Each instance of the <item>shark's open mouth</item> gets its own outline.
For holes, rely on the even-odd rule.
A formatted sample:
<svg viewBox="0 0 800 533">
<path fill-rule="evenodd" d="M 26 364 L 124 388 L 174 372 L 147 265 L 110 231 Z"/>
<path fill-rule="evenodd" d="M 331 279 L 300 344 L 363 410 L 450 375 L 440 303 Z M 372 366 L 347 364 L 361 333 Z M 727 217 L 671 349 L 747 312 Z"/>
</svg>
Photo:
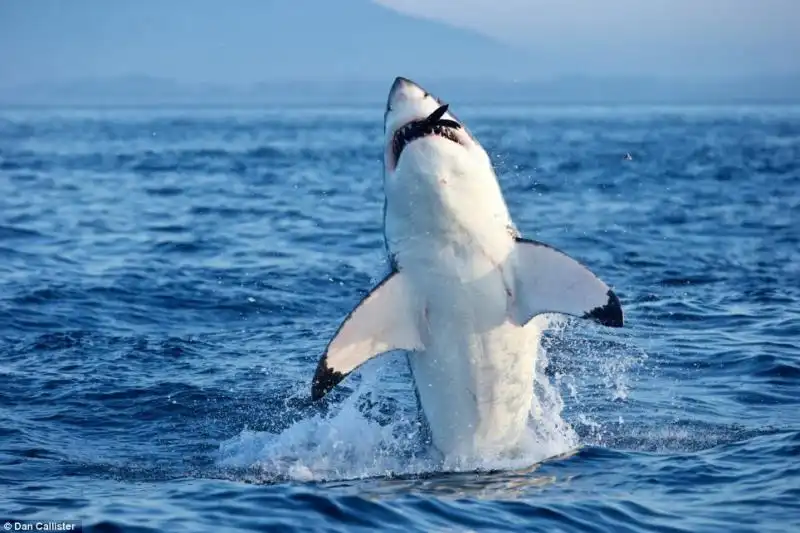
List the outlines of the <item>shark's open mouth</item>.
<svg viewBox="0 0 800 533">
<path fill-rule="evenodd" d="M 396 131 L 393 138 L 393 154 L 395 162 L 399 161 L 399 157 L 406 146 L 413 141 L 431 135 L 437 135 L 459 144 L 463 144 L 456 132 L 456 130 L 463 128 L 459 123 L 453 120 L 440 118 L 447 112 L 448 106 L 444 104 L 426 118 L 420 120 L 412 121 Z"/>
</svg>

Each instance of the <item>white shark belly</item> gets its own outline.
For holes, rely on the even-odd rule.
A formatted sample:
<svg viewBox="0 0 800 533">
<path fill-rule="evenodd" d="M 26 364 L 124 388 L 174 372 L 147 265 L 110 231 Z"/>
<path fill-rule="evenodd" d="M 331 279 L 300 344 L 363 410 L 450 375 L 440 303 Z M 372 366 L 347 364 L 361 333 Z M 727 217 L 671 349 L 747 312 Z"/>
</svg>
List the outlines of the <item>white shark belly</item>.
<svg viewBox="0 0 800 533">
<path fill-rule="evenodd" d="M 509 452 L 517 448 L 523 435 L 529 414 L 533 391 L 533 370 L 536 352 L 531 349 L 529 330 L 506 322 L 490 331 L 479 334 L 470 333 L 468 328 L 452 326 L 439 330 L 453 335 L 433 334 L 431 346 L 424 351 L 410 354 L 411 366 L 421 405 L 430 428 L 433 445 L 449 459 L 470 459 Z"/>
<path fill-rule="evenodd" d="M 448 458 L 469 458 L 503 453 L 516 447 L 524 432 L 531 405 L 536 348 L 530 341 L 535 328 L 524 328 L 510 321 L 508 288 L 510 277 L 500 268 L 501 258 L 491 258 L 463 233 L 458 239 L 441 242 L 420 243 L 400 257 L 406 259 L 413 254 L 413 266 L 406 270 L 409 287 L 424 312 L 421 330 L 424 349 L 410 354 L 409 358 L 422 409 L 429 424 L 434 445 Z"/>
</svg>

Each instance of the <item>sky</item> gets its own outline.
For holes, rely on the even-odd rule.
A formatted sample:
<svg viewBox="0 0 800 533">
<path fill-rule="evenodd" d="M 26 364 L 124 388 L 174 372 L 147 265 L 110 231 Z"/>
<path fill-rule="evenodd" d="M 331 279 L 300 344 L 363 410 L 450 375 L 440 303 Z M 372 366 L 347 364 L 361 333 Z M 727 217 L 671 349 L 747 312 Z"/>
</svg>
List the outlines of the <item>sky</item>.
<svg viewBox="0 0 800 533">
<path fill-rule="evenodd" d="M 800 0 L 458 0 L 378 0 L 384 4 L 411 13 L 433 17 L 486 33 L 507 42 L 517 44 L 539 57 L 557 58 L 557 64 L 549 68 L 555 71 L 628 75 L 725 76 L 769 74 L 797 74 L 800 67 Z"/>
<path fill-rule="evenodd" d="M 136 75 L 167 77 L 183 82 L 254 83 L 279 79 L 384 78 L 398 72 L 447 77 L 462 74 L 485 78 L 512 71 L 516 77 L 540 79 L 562 76 L 629 76 L 701 79 L 743 76 L 800 75 L 800 0 L 168 0 L 111 1 L 107 0 L 0 0 L 0 86 L 57 80 Z M 415 19 L 400 15 L 397 11 L 425 18 Z M 471 30 L 459 31 L 433 21 Z"/>
</svg>

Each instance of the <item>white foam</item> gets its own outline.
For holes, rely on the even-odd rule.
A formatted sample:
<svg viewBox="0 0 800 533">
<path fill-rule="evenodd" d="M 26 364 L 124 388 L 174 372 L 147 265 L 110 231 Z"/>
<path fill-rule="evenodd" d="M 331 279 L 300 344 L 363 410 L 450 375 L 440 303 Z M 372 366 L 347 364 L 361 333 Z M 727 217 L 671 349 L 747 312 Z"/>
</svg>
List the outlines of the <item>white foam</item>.
<svg viewBox="0 0 800 533">
<path fill-rule="evenodd" d="M 328 415 L 319 414 L 299 421 L 278 434 L 245 430 L 235 437 L 221 444 L 219 465 L 223 467 L 252 469 L 263 479 L 289 479 L 301 481 L 350 479 L 392 475 L 409 475 L 437 471 L 509 470 L 528 467 L 548 458 L 568 453 L 578 447 L 578 437 L 561 415 L 564 404 L 557 387 L 546 377 L 547 355 L 541 345 L 536 345 L 538 352 L 532 423 L 521 451 L 513 457 L 487 457 L 468 464 L 444 464 L 424 450 L 415 407 L 411 401 L 405 403 L 385 426 L 358 406 L 363 399 L 387 391 L 381 386 L 382 376 L 388 366 L 383 358 L 368 363 L 359 371 L 362 378 L 355 391 Z M 541 328 L 547 327 L 549 321 L 544 317 L 537 317 Z"/>
</svg>

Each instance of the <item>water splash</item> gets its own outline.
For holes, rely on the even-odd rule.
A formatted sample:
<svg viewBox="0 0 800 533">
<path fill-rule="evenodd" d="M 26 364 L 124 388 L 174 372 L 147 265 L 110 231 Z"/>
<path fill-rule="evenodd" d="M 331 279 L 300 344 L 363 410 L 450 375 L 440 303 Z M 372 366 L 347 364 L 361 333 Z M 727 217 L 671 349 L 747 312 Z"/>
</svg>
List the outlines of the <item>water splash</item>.
<svg viewBox="0 0 800 533">
<path fill-rule="evenodd" d="M 330 413 L 319 413 L 299 421 L 279 433 L 257 432 L 245 429 L 237 436 L 221 444 L 219 451 L 221 467 L 246 468 L 261 481 L 277 481 L 283 479 L 303 481 L 337 480 L 420 473 L 433 470 L 433 460 L 424 453 L 418 420 L 411 409 L 399 409 L 388 423 L 376 413 L 378 402 L 373 402 L 384 369 L 370 361 L 359 370 L 361 379 L 354 392 Z"/>
<path fill-rule="evenodd" d="M 396 369 L 384 359 L 369 362 L 360 369 L 360 382 L 356 383 L 354 392 L 329 413 L 319 413 L 299 421 L 278 433 L 244 430 L 237 436 L 221 444 L 219 451 L 219 464 L 224 468 L 245 469 L 262 481 L 292 480 L 317 481 L 420 474 L 438 471 L 508 470 L 524 468 L 553 457 L 566 454 L 579 446 L 579 435 L 563 417 L 565 402 L 562 396 L 563 382 L 561 372 L 551 372 L 547 349 L 542 344 L 542 333 L 549 328 L 557 334 L 564 332 L 562 320 L 543 316 L 531 322 L 530 348 L 537 351 L 534 393 L 531 409 L 531 421 L 519 452 L 509 457 L 483 457 L 479 461 L 444 463 L 423 445 L 423 430 L 413 401 L 401 398 L 389 416 L 379 411 L 384 403 L 378 393 L 397 394 L 384 384 L 391 372 L 396 378 Z M 622 383 L 627 366 L 609 364 L 604 378 L 613 383 Z"/>
</svg>

